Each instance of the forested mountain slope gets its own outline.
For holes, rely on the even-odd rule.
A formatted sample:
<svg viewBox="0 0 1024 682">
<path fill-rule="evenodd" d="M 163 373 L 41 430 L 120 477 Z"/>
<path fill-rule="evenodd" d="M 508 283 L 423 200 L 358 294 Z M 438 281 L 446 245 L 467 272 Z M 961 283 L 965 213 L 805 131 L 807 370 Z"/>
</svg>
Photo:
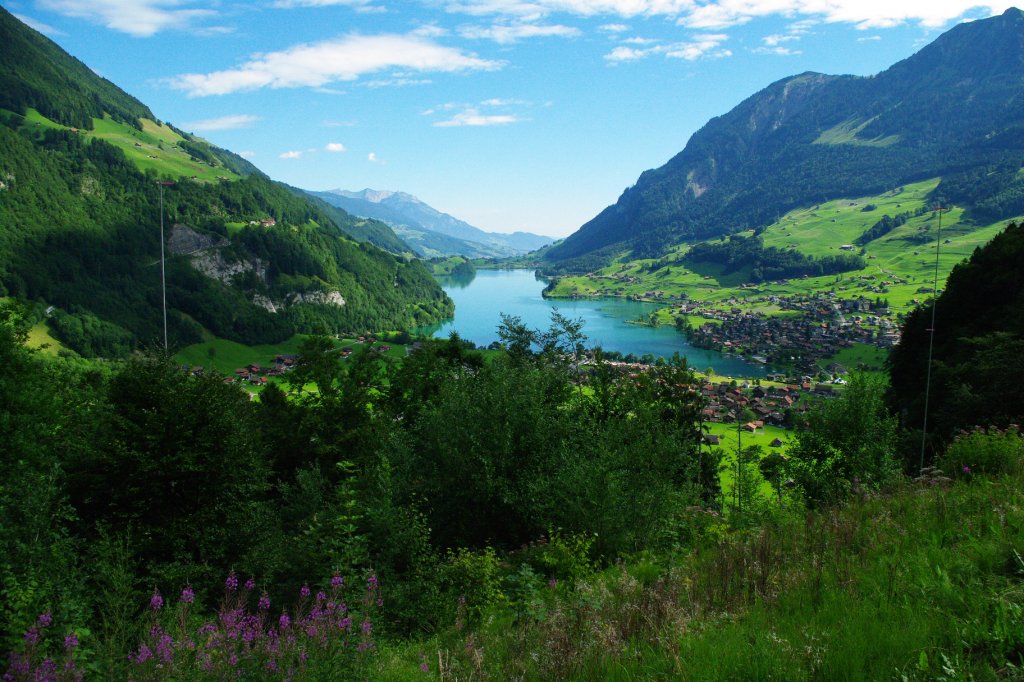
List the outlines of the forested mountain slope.
<svg viewBox="0 0 1024 682">
<path fill-rule="evenodd" d="M 681 241 L 707 238 L 768 224 L 790 209 L 844 196 L 874 194 L 914 180 L 943 176 L 936 195 L 968 207 L 988 223 L 1019 214 L 1024 206 L 1024 185 L 1018 175 L 1024 139 L 1024 13 L 1012 8 L 1000 16 L 956 26 L 916 54 L 873 77 L 835 76 L 807 72 L 772 84 L 695 133 L 682 151 L 659 169 L 646 171 L 617 201 L 548 253 L 548 260 L 565 268 L 588 268 L 607 261 L 612 253 L 631 250 L 636 257 L 650 257 Z"/>
<path fill-rule="evenodd" d="M 152 112 L 0 8 L 0 34 L 4 45 L 0 80 L 0 295 L 40 301 L 53 306 L 50 321 L 59 339 L 84 354 L 117 355 L 161 338 L 159 180 L 174 183 L 164 187 L 165 223 L 169 248 L 167 296 L 172 344 L 192 343 L 205 332 L 248 343 L 278 341 L 300 331 L 346 331 L 405 328 L 435 321 L 450 313 L 453 306 L 422 264 L 352 241 L 352 237 L 400 252 L 408 251 L 385 225 L 356 218 L 268 178 L 243 159 L 153 119 Z"/>
</svg>

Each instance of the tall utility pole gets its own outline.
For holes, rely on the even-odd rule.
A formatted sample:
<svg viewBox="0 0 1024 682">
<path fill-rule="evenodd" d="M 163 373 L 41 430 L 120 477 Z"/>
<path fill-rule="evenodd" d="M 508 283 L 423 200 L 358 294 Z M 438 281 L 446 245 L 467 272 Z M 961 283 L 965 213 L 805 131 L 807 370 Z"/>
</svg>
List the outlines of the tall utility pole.
<svg viewBox="0 0 1024 682">
<path fill-rule="evenodd" d="M 936 240 L 936 251 L 933 281 L 933 290 L 931 324 L 929 330 L 929 344 L 926 374 L 925 400 L 919 468 L 919 474 L 924 468 L 924 464 L 927 436 L 929 403 L 936 318 L 937 300 L 939 295 L 938 288 L 939 266 L 940 262 L 939 257 L 941 242 L 942 214 L 944 210 L 941 204 L 938 208 L 938 224 Z"/>
<path fill-rule="evenodd" d="M 159 216 L 160 226 L 161 273 L 162 301 L 163 323 L 163 335 L 165 354 L 169 352 L 167 324 L 166 283 L 165 267 L 164 210 L 163 206 L 164 186 L 176 184 L 172 181 L 158 181 L 160 200 Z"/>
</svg>

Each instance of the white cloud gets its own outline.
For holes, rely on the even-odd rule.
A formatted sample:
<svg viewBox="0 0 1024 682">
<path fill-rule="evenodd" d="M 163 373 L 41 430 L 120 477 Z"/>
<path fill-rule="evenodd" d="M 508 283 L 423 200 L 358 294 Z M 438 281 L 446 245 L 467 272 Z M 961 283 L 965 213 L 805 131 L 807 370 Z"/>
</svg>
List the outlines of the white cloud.
<svg viewBox="0 0 1024 682">
<path fill-rule="evenodd" d="M 378 79 L 368 80 L 364 85 L 369 88 L 396 87 L 400 87 L 422 85 L 427 85 L 433 82 L 431 79 L 418 79 L 403 77 L 398 78 Z"/>
<path fill-rule="evenodd" d="M 459 28 L 459 33 L 463 38 L 478 39 L 488 39 L 500 44 L 511 44 L 525 38 L 544 37 L 577 37 L 582 33 L 578 28 L 561 25 L 547 25 L 524 23 L 515 24 L 496 24 L 488 27 L 480 26 L 464 26 Z"/>
<path fill-rule="evenodd" d="M 692 41 L 673 45 L 665 52 L 666 57 L 683 59 L 689 61 L 694 61 L 705 57 L 714 58 L 728 57 L 732 55 L 731 51 L 718 49 L 720 44 L 728 40 L 728 36 L 723 34 L 696 35 Z"/>
<path fill-rule="evenodd" d="M 873 35 L 871 36 L 865 36 L 857 38 L 857 42 L 863 42 L 880 41 L 882 36 L 877 35 Z"/>
<path fill-rule="evenodd" d="M 257 116 L 244 114 L 246 115 L 230 115 L 212 119 L 202 120 L 184 124 L 184 128 L 194 131 L 198 131 L 202 132 L 213 131 L 228 130 L 252 127 L 260 119 Z"/>
<path fill-rule="evenodd" d="M 629 26 L 624 24 L 615 23 L 611 24 L 605 24 L 598 27 L 602 31 L 612 33 L 620 33 L 625 32 L 629 30 Z"/>
<path fill-rule="evenodd" d="M 324 149 L 329 152 L 338 153 L 342 153 L 347 151 L 346 147 L 341 143 L 332 142 L 325 145 Z"/>
<path fill-rule="evenodd" d="M 36 0 L 39 7 L 67 16 L 83 19 L 103 25 L 110 29 L 142 37 L 150 36 L 162 30 L 187 28 L 194 20 L 215 15 L 213 10 L 183 8 L 181 0 Z"/>
<path fill-rule="evenodd" d="M 286 151 L 279 155 L 279 158 L 284 159 L 297 159 L 302 157 L 303 153 L 302 151 L 296 151 Z"/>
<path fill-rule="evenodd" d="M 279 8 L 287 8 L 310 7 L 312 8 L 334 6 L 347 6 L 359 9 L 366 8 L 372 4 L 372 0 L 277 0 L 272 6 Z"/>
<path fill-rule="evenodd" d="M 519 122 L 521 119 L 514 115 L 510 114 L 495 114 L 487 115 L 481 114 L 479 110 L 474 108 L 469 108 L 456 114 L 450 119 L 433 123 L 434 127 L 482 127 L 489 126 L 506 125 Z"/>
<path fill-rule="evenodd" d="M 256 156 L 256 152 L 249 150 L 237 152 L 239 153 L 237 154 L 243 158 L 248 159 L 252 158 Z"/>
<path fill-rule="evenodd" d="M 793 35 L 787 35 L 775 34 L 773 35 L 765 36 L 762 41 L 766 47 L 775 47 L 785 42 L 799 40 L 799 36 Z"/>
<path fill-rule="evenodd" d="M 363 36 L 353 34 L 342 38 L 311 44 L 300 44 L 283 51 L 257 55 L 239 67 L 205 74 L 186 74 L 170 79 L 171 87 L 184 91 L 191 97 L 226 94 L 263 88 L 322 87 L 332 82 L 357 80 L 361 76 L 394 68 L 407 69 L 416 72 L 455 72 L 479 70 L 496 70 L 504 65 L 500 62 L 481 59 L 416 35 L 392 35 Z"/>
<path fill-rule="evenodd" d="M 14 14 L 13 16 L 31 28 L 41 33 L 51 36 L 63 36 L 67 35 L 64 31 L 34 19 L 28 16 L 20 14 Z"/>
<path fill-rule="evenodd" d="M 526 104 L 524 100 L 512 99 L 492 98 L 480 102 L 481 106 L 492 107 L 503 107 Z"/>
<path fill-rule="evenodd" d="M 654 45 L 650 47 L 638 47 L 618 46 L 604 57 L 607 61 L 615 63 L 640 60 L 657 55 L 662 55 L 668 58 L 683 59 L 689 61 L 694 61 L 703 58 L 719 58 L 731 56 L 732 52 L 726 49 L 719 49 L 720 45 L 729 39 L 726 34 L 704 34 L 693 36 L 692 40 L 678 43 Z"/>
<path fill-rule="evenodd" d="M 994 0 L 842 0 L 450 0 L 446 6 L 448 11 L 479 16 L 494 15 L 516 17 L 524 21 L 536 21 L 557 13 L 588 17 L 604 15 L 623 18 L 660 16 L 676 18 L 682 26 L 700 29 L 719 29 L 744 24 L 755 18 L 771 16 L 812 18 L 833 23 L 850 23 L 861 29 L 889 27 L 905 23 L 916 23 L 929 28 L 941 27 L 970 13 L 997 14 L 1010 7 L 1011 3 Z"/>
<path fill-rule="evenodd" d="M 457 0 L 447 4 L 448 11 L 478 15 L 489 15 L 496 14 L 518 16 L 528 20 L 534 20 L 556 12 L 586 16 L 608 15 L 625 17 L 667 15 L 676 15 L 693 5 L 693 0 Z"/>
<path fill-rule="evenodd" d="M 796 50 L 781 46 L 769 47 L 765 46 L 752 49 L 751 51 L 756 54 L 768 54 L 782 56 L 794 56 L 802 54 L 802 50 Z"/>
<path fill-rule="evenodd" d="M 813 17 L 829 23 L 843 23 L 852 24 L 861 29 L 890 27 L 906 23 L 916 23 L 929 28 L 937 28 L 975 12 L 997 14 L 1011 5 L 990 0 L 890 0 L 713 0 L 698 4 L 682 15 L 678 23 L 693 28 L 725 28 L 745 23 L 755 18 L 770 16 L 794 16 Z"/>
<path fill-rule="evenodd" d="M 370 152 L 367 156 L 367 161 L 371 163 L 380 164 L 384 163 L 377 157 L 376 152 Z"/>
</svg>

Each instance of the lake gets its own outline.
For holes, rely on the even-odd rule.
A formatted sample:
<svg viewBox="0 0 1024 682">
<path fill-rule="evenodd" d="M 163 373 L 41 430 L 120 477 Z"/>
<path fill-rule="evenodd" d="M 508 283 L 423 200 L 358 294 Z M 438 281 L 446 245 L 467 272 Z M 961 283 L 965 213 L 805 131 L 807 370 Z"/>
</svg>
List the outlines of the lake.
<svg viewBox="0 0 1024 682">
<path fill-rule="evenodd" d="M 474 278 L 466 280 L 439 278 L 441 285 L 456 304 L 455 318 L 420 331 L 443 339 L 456 330 L 461 337 L 482 347 L 498 340 L 497 330 L 501 320 L 500 313 L 519 317 L 531 328 L 545 330 L 549 327 L 551 310 L 557 308 L 561 314 L 571 319 L 583 319 L 588 347 L 600 346 L 604 349 L 639 356 L 650 353 L 655 356 L 670 357 L 676 352 L 687 358 L 690 366 L 700 370 L 711 366 L 718 375 L 757 377 L 764 376 L 769 369 L 764 365 L 745 362 L 739 358 L 691 346 L 683 335 L 670 326 L 653 327 L 628 322 L 645 318 L 660 306 L 656 304 L 614 298 L 592 299 L 545 299 L 541 293 L 546 283 L 536 278 L 533 270 L 518 269 L 514 270 L 478 270 Z"/>
</svg>

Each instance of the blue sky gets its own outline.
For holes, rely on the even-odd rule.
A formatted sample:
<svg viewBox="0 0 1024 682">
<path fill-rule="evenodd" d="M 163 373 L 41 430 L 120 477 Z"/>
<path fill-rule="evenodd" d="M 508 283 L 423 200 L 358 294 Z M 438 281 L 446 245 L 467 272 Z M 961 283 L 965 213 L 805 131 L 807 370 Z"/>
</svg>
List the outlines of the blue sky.
<svg viewBox="0 0 1024 682">
<path fill-rule="evenodd" d="M 492 232 L 523 230 L 556 236 L 568 235 L 612 202 L 646 169 L 660 166 L 677 153 L 700 126 L 777 79 L 805 71 L 870 75 L 911 54 L 956 23 L 1000 13 L 1010 5 L 962 0 L 271 0 L 242 3 L 227 0 L 0 0 L 1 5 L 150 107 L 159 118 L 245 156 L 273 178 L 307 189 L 386 189 L 410 192 L 437 208 Z"/>
</svg>

